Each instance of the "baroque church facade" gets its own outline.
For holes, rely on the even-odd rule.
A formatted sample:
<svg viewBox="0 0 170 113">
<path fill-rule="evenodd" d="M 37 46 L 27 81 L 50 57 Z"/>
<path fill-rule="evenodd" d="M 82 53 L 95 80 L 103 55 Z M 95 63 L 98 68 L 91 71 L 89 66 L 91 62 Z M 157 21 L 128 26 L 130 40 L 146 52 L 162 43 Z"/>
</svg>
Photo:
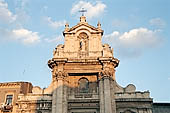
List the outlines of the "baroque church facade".
<svg viewBox="0 0 170 113">
<path fill-rule="evenodd" d="M 136 90 L 135 86 L 132 83 L 123 88 L 116 82 L 115 75 L 116 68 L 119 64 L 119 60 L 113 56 L 113 49 L 107 44 L 102 44 L 101 40 L 102 40 L 103 31 L 99 22 L 96 27 L 89 25 L 86 21 L 86 16 L 81 16 L 78 24 L 70 28 L 68 24 L 65 25 L 65 29 L 63 33 L 64 39 L 64 45 L 58 45 L 55 49 L 53 53 L 53 58 L 48 61 L 48 65 L 51 70 L 52 74 L 52 79 L 51 83 L 48 88 L 42 89 L 37 86 L 32 86 L 32 84 L 28 82 L 16 82 L 0 83 L 0 113 L 158 113 L 162 107 L 158 103 L 155 105 L 148 91 L 141 92 Z M 170 105 L 165 104 L 163 107 L 170 111 Z"/>
</svg>

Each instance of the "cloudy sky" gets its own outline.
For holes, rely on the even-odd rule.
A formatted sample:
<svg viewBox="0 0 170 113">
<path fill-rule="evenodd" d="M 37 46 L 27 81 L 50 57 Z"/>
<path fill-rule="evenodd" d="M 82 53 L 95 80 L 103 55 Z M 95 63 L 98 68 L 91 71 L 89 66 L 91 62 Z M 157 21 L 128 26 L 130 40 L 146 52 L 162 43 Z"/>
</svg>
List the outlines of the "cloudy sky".
<svg viewBox="0 0 170 113">
<path fill-rule="evenodd" d="M 64 29 L 64 25 L 67 21 L 71 27 L 75 25 L 79 22 L 80 13 L 78 11 L 82 8 L 88 9 L 85 15 L 89 24 L 96 26 L 99 20 L 101 22 L 103 31 L 104 29 L 103 43 L 109 43 L 114 49 L 114 56 L 120 60 L 120 64 L 117 69 L 116 76 L 117 82 L 124 87 L 131 83 L 136 84 L 137 90 L 144 91 L 149 90 L 154 101 L 163 102 L 170 102 L 170 49 L 170 12 L 170 1 L 168 0 L 109 0 L 105 1 L 97 0 L 55 0 L 0 0 L 0 82 L 19 81 L 29 81 L 35 86 L 47 87 L 51 81 L 51 72 L 47 65 L 47 62 L 52 56 L 53 49 L 59 44 L 63 44 L 63 39 L 62 32 Z"/>
</svg>

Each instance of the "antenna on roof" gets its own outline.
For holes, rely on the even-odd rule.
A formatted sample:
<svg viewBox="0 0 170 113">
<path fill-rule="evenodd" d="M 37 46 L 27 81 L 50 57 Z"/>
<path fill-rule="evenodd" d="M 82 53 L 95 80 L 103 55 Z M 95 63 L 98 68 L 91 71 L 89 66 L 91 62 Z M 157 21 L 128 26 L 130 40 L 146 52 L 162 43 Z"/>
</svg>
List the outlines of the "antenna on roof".
<svg viewBox="0 0 170 113">
<path fill-rule="evenodd" d="M 84 16 L 84 13 L 88 11 L 83 8 L 82 9 L 78 11 L 83 14 L 81 15 Z"/>
</svg>

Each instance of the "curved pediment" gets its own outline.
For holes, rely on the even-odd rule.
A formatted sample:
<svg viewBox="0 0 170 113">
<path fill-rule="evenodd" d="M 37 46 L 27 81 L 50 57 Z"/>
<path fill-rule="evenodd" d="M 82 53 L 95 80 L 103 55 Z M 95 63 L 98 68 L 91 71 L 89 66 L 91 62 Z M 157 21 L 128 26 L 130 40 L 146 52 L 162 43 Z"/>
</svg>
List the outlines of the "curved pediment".
<svg viewBox="0 0 170 113">
<path fill-rule="evenodd" d="M 80 22 L 76 25 L 70 28 L 67 27 L 63 33 L 64 37 L 66 33 L 67 34 L 74 34 L 80 30 L 86 30 L 93 34 L 94 34 L 97 33 L 95 34 L 101 33 L 101 35 L 103 35 L 103 31 L 100 27 L 99 25 L 97 28 L 93 26 L 88 24 L 86 21 L 87 20 L 82 20 L 80 19 Z M 81 18 L 83 17 L 79 17 Z"/>
</svg>

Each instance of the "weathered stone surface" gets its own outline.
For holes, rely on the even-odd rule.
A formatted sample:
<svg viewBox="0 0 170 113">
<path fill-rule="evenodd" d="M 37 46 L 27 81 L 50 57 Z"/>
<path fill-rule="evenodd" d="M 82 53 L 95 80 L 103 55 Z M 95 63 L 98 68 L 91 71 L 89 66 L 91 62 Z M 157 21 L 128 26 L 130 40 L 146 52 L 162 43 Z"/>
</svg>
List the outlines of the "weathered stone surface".
<svg viewBox="0 0 170 113">
<path fill-rule="evenodd" d="M 53 58 L 48 61 L 48 65 L 51 69 L 52 75 L 52 79 L 51 83 L 48 88 L 42 89 L 37 86 L 33 87 L 31 83 L 24 82 L 4 83 L 0 83 L 0 103 L 2 103 L 0 107 L 0 113 L 10 112 L 11 113 L 152 113 L 153 109 L 154 113 L 168 113 L 169 107 L 168 105 L 164 110 L 163 106 L 153 104 L 153 101 L 150 97 L 149 91 L 139 92 L 141 91 L 136 91 L 136 87 L 132 84 L 130 84 L 124 88 L 119 85 L 116 81 L 115 73 L 115 69 L 119 64 L 119 60 L 113 57 L 113 49 L 107 44 L 102 44 L 101 39 L 102 41 L 103 31 L 99 22 L 96 27 L 89 25 L 87 21 L 85 16 L 81 16 L 78 24 L 70 28 L 67 22 L 65 26 L 65 30 L 63 32 L 64 39 L 64 44 L 57 45 L 53 52 Z M 12 101 L 11 105 L 6 105 L 7 95 L 13 95 Z"/>
<path fill-rule="evenodd" d="M 170 113 L 170 103 L 154 103 L 153 106 L 153 113 Z"/>
</svg>

